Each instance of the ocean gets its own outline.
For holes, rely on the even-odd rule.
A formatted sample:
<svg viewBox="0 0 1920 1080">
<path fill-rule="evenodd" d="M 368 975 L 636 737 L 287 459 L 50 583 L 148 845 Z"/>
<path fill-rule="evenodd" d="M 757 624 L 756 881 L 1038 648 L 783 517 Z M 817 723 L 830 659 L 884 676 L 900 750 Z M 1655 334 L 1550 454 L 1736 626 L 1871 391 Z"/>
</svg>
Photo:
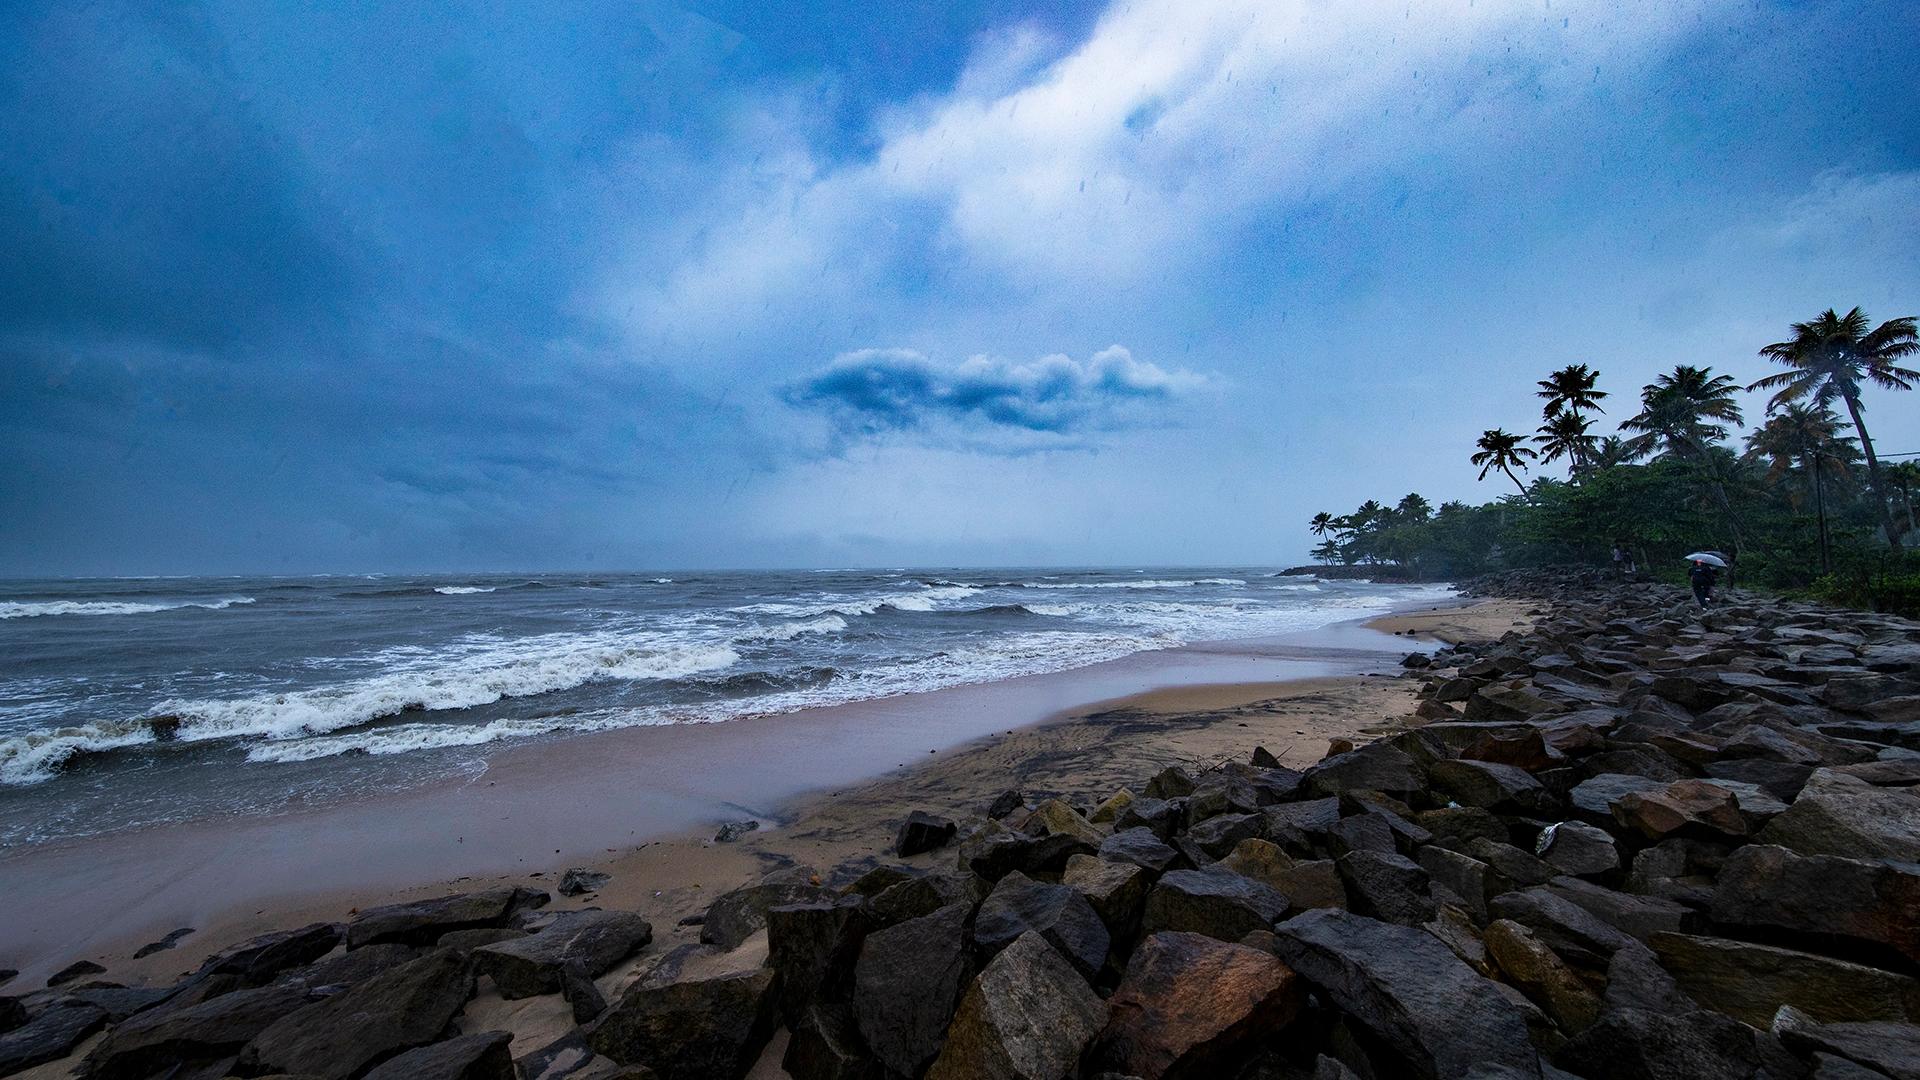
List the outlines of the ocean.
<svg viewBox="0 0 1920 1080">
<path fill-rule="evenodd" d="M 16 848 L 98 833 L 220 815 L 269 813 L 484 773 L 488 754 L 508 744 L 637 725 L 710 723 L 1061 670 L 1199 641 L 1259 637 L 1304 630 L 1445 596 L 1450 590 L 1285 576 L 1265 568 L 1052 569 L 237 577 L 0 582 L 0 847 Z"/>
</svg>

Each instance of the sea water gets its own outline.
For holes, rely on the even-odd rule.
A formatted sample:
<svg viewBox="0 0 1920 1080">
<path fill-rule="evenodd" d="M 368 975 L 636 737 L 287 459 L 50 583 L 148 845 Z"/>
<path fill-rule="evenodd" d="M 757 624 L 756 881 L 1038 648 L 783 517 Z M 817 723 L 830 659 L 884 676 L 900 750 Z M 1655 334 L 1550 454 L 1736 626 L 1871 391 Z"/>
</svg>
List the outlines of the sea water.
<svg viewBox="0 0 1920 1080">
<path fill-rule="evenodd" d="M 1313 579 L 1260 568 L 934 570 L 186 578 L 0 582 L 0 844 L 9 847 L 210 815 L 267 812 L 483 773 L 487 755 L 503 745 L 636 725 L 710 723 L 1073 668 L 1181 644 L 1301 631 L 1444 595 L 1447 589 Z"/>
</svg>

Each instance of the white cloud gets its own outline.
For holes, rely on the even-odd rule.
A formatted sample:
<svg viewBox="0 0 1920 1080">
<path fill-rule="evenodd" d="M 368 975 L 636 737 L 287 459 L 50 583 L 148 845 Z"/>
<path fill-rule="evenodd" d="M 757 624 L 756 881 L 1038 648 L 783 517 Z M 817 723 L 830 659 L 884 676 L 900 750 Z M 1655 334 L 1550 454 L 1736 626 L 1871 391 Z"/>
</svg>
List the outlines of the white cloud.
<svg viewBox="0 0 1920 1080">
<path fill-rule="evenodd" d="M 905 267 L 933 266 L 953 302 L 962 279 L 1018 297 L 1040 290 L 1062 305 L 1190 267 L 1224 250 L 1250 211 L 1333 192 L 1352 179 L 1518 145 L 1589 89 L 1600 68 L 1637 65 L 1726 1 L 1478 0 L 1409 4 L 1402 0 L 1329 4 L 1319 0 L 1152 0 L 1115 6 L 1082 45 L 1048 65 L 1034 66 L 1043 48 L 1031 35 L 1010 32 L 982 49 L 951 92 L 881 118 L 878 149 L 847 163 L 822 160 L 801 138 L 761 125 L 752 142 L 753 165 L 719 180 L 698 242 L 675 250 L 665 265 L 649 252 L 617 274 L 611 303 L 645 334 L 662 325 L 693 329 L 871 309 Z"/>
</svg>

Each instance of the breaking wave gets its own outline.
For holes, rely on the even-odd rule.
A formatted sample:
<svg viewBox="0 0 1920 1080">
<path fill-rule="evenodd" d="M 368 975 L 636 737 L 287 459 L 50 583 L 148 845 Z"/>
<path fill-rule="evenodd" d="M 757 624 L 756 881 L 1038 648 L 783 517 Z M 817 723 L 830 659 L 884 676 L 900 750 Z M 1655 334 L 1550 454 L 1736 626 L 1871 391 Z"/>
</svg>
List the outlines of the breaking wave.
<svg viewBox="0 0 1920 1080">
<path fill-rule="evenodd" d="M 256 601 L 251 597 L 235 597 L 216 600 L 141 603 L 112 601 L 92 601 L 0 602 L 0 619 L 47 616 L 74 615 L 95 616 L 141 614 L 190 608 L 221 610 L 237 605 L 251 604 Z"/>
</svg>

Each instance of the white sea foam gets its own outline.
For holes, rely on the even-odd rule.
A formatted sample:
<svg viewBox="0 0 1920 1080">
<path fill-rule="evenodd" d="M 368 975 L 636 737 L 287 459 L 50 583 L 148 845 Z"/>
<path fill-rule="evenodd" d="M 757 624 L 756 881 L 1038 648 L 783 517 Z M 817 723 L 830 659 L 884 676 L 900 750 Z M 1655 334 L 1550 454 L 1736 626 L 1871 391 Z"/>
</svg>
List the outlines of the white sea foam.
<svg viewBox="0 0 1920 1080">
<path fill-rule="evenodd" d="M 1202 579 L 1146 579 L 1106 582 L 1065 582 L 1045 581 L 1020 583 L 1022 588 L 1072 590 L 1095 589 L 1161 589 L 1186 588 L 1209 585 L 1220 586 L 1242 586 L 1247 583 L 1242 579 L 1230 578 L 1206 578 Z"/>
<path fill-rule="evenodd" d="M 789 640 L 808 634 L 834 633 L 847 629 L 848 624 L 844 618 L 836 614 L 829 614 L 810 619 L 793 621 L 747 631 L 740 635 L 740 640 Z"/>
<path fill-rule="evenodd" d="M 312 689 L 229 699 L 164 700 L 151 713 L 179 718 L 176 740 L 190 742 L 242 737 L 294 740 L 349 728 L 410 709 L 437 710 L 474 707 L 512 696 L 526 696 L 568 689 L 596 680 L 670 679 L 729 667 L 739 658 L 725 643 L 610 631 L 590 634 L 555 634 L 509 640 L 480 637 L 465 639 L 441 651 L 399 647 L 378 655 L 380 675 Z M 148 723 L 134 719 L 31 733 L 0 740 L 0 783 L 21 784 L 42 781 L 74 753 L 106 751 L 156 741 Z"/>
<path fill-rule="evenodd" d="M 255 603 L 253 597 L 233 597 L 207 601 L 179 601 L 146 603 L 114 601 L 38 601 L 0 602 L 0 619 L 43 616 L 76 615 L 98 616 L 140 614 L 187 608 L 219 610 L 238 605 Z"/>
<path fill-rule="evenodd" d="M 495 592 L 495 587 L 469 586 L 443 586 L 434 588 L 434 592 L 445 595 L 465 595 Z"/>
</svg>

